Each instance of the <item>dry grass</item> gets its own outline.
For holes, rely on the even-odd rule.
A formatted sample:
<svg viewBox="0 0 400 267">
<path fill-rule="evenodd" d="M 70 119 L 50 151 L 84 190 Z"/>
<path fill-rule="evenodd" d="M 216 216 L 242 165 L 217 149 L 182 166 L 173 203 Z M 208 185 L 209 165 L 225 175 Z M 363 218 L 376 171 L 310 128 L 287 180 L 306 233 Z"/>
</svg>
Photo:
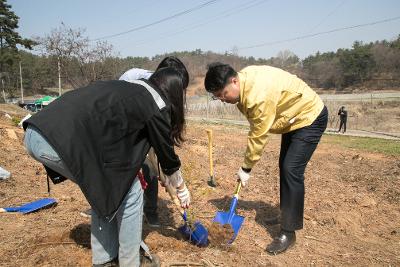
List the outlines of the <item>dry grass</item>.
<svg viewBox="0 0 400 267">
<path fill-rule="evenodd" d="M 387 101 L 382 100 L 366 101 L 335 101 L 329 100 L 324 102 L 329 111 L 329 118 L 328 127 L 337 129 L 339 126 L 339 117 L 337 114 L 340 107 L 345 106 L 348 111 L 347 129 L 358 130 L 373 131 L 393 133 L 400 133 L 400 99 Z M 239 112 L 235 105 L 228 104 L 224 104 L 219 101 L 210 101 L 207 103 L 206 97 L 193 99 L 188 102 L 187 114 L 191 117 L 211 118 L 237 120 L 245 120 L 244 116 Z"/>
</svg>

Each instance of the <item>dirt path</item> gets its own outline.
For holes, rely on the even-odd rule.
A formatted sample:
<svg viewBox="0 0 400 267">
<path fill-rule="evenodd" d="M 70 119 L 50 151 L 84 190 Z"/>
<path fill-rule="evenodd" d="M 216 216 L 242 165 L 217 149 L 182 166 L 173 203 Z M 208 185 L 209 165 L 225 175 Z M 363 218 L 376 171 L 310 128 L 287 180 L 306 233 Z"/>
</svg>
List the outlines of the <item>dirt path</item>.
<svg viewBox="0 0 400 267">
<path fill-rule="evenodd" d="M 192 263 L 204 266 L 343 266 L 400 266 L 400 157 L 348 149 L 328 143 L 324 138 L 314 155 L 306 171 L 306 196 L 304 229 L 298 232 L 296 245 L 284 255 L 272 256 L 265 253 L 265 247 L 279 231 L 279 225 L 267 226 L 265 220 L 277 214 L 279 210 L 279 197 L 278 162 L 280 139 L 273 135 L 260 161 L 253 170 L 250 184 L 240 194 L 237 212 L 246 219 L 235 243 L 229 247 L 214 247 L 198 248 L 183 240 L 176 228 L 181 224 L 181 219 L 166 193 L 161 189 L 159 202 L 162 228 L 154 231 L 145 226 L 144 238 L 152 250 L 161 257 L 163 266 L 172 266 L 177 262 Z M 80 216 L 79 212 L 89 207 L 77 186 L 68 181 L 53 187 L 51 196 L 58 200 L 58 206 L 27 215 L 13 214 L 0 214 L 0 266 L 91 266 L 90 233 L 90 220 Z M 193 197 L 192 212 L 206 225 L 210 225 L 213 217 L 218 210 L 227 210 L 235 187 L 235 174 L 241 163 L 246 141 L 247 128 L 190 123 L 187 127 L 187 141 L 182 148 L 176 149 L 183 162 L 183 172 Z M 48 196 L 44 169 L 27 155 L 22 145 L 23 131 L 0 119 L 0 165 L 12 173 L 12 178 L 0 182 L 0 206 L 11 206 Z M 215 173 L 218 185 L 215 189 L 208 187 L 208 161 L 206 128 L 213 128 L 215 139 L 214 147 Z M 13 129 L 19 139 L 10 138 L 5 129 Z"/>
</svg>

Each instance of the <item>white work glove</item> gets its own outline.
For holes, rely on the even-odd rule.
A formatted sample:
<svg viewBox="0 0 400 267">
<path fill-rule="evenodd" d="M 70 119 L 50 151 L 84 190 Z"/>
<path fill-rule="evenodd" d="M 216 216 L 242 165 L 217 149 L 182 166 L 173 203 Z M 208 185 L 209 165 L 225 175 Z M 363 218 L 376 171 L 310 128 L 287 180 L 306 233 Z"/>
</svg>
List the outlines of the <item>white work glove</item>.
<svg viewBox="0 0 400 267">
<path fill-rule="evenodd" d="M 178 187 L 183 183 L 183 178 L 180 169 L 177 170 L 177 171 L 170 175 L 165 175 L 166 181 L 165 180 L 165 185 L 169 185 L 173 187 L 173 188 L 177 188 Z"/>
<path fill-rule="evenodd" d="M 241 181 L 242 186 L 246 186 L 247 183 L 250 177 L 250 172 L 246 172 L 241 168 L 240 168 L 237 174 L 237 178 Z"/>
<path fill-rule="evenodd" d="M 190 203 L 190 193 L 188 189 L 184 183 L 182 189 L 178 189 L 177 187 L 177 196 L 181 204 L 181 207 L 186 209 L 187 208 L 189 207 Z"/>
</svg>

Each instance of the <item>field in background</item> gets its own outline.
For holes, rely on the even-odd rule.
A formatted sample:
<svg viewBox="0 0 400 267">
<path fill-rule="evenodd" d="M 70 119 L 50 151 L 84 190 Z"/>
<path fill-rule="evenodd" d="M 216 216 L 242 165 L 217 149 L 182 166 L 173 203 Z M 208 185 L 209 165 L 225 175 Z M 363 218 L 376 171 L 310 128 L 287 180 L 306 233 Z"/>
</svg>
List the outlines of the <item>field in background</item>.
<svg viewBox="0 0 400 267">
<path fill-rule="evenodd" d="M 358 149 L 365 151 L 386 154 L 384 155 L 400 156 L 400 142 L 391 140 L 377 138 L 357 137 L 349 136 L 329 135 L 325 135 L 322 141 L 322 143 L 332 144 L 342 146 L 343 148 Z"/>
<path fill-rule="evenodd" d="M 354 94 L 332 95 L 320 95 L 329 111 L 329 117 L 328 128 L 332 128 L 337 129 L 339 125 L 339 117 L 337 114 L 340 107 L 345 106 L 348 111 L 348 118 L 347 127 L 348 129 L 391 133 L 400 134 L 400 93 L 370 93 L 368 94 Z M 211 100 L 209 96 L 194 96 L 187 99 L 187 109 L 189 117 L 223 119 L 232 120 L 245 121 L 245 117 L 239 112 L 235 105 L 223 103 L 217 100 Z"/>
</svg>

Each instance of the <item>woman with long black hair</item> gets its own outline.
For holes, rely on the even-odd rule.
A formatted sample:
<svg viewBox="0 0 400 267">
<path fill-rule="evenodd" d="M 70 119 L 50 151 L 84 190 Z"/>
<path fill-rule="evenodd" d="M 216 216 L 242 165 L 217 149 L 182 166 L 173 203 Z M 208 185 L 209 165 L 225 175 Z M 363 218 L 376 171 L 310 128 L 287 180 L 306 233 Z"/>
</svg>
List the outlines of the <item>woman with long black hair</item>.
<svg viewBox="0 0 400 267">
<path fill-rule="evenodd" d="M 157 176 L 159 176 L 158 167 L 150 162 L 147 158 L 142 167 L 144 179 L 147 184 L 146 188 L 144 190 L 144 218 L 148 226 L 157 228 L 161 226 L 159 218 L 158 209 L 158 181 Z M 189 75 L 185 66 L 182 61 L 178 58 L 174 56 L 167 56 L 158 65 L 156 70 L 167 67 L 171 67 L 178 71 L 182 76 L 183 80 L 183 85 L 185 92 L 189 82 Z M 123 75 L 118 79 L 130 82 L 134 82 L 139 79 L 149 79 L 153 73 L 152 71 L 138 68 L 132 68 L 123 73 Z M 84 216 L 90 215 L 90 208 L 88 212 L 83 212 Z"/>
<path fill-rule="evenodd" d="M 45 165 L 51 178 L 61 180 L 63 176 L 77 183 L 93 209 L 91 232 L 92 261 L 94 266 L 102 266 L 117 259 L 120 266 L 139 266 L 139 252 L 142 230 L 142 216 L 143 194 L 137 174 L 150 148 L 153 147 L 163 171 L 167 176 L 167 182 L 177 189 L 177 196 L 184 208 L 190 205 L 190 195 L 180 171 L 181 163 L 173 147 L 182 143 L 185 123 L 184 112 L 184 87 L 181 74 L 172 68 L 160 68 L 147 80 L 138 80 L 132 83 L 123 81 L 99 81 L 82 88 L 68 92 L 53 102 L 47 107 L 23 123 L 26 132 L 24 142 L 30 155 Z"/>
</svg>

